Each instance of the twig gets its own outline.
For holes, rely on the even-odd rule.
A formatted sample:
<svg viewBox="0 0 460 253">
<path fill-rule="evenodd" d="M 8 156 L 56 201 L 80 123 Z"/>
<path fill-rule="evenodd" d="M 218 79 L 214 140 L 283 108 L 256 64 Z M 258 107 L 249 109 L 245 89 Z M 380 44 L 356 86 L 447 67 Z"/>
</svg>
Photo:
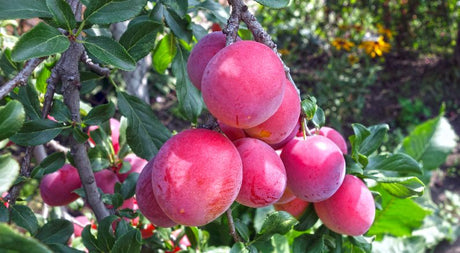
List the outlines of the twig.
<svg viewBox="0 0 460 253">
<path fill-rule="evenodd" d="M 81 61 L 83 62 L 87 65 L 90 70 L 101 76 L 103 76 L 108 77 L 110 74 L 110 69 L 102 67 L 92 61 L 91 57 L 90 59 L 86 51 L 84 51 L 81 57 Z"/>
<path fill-rule="evenodd" d="M 0 100 L 2 99 L 8 94 L 17 86 L 21 86 L 26 84 L 27 82 L 28 77 L 31 75 L 34 70 L 45 58 L 34 58 L 26 62 L 22 70 L 12 79 L 0 87 Z"/>
<path fill-rule="evenodd" d="M 30 175 L 30 163 L 32 152 L 34 147 L 32 146 L 28 146 L 25 151 L 25 155 L 22 161 L 20 169 L 20 175 L 24 177 L 29 177 Z M 12 186 L 8 192 L 9 193 L 6 198 L 6 200 L 11 204 L 9 205 L 14 205 L 19 195 L 24 183 L 22 182 Z"/>
<path fill-rule="evenodd" d="M 228 221 L 228 225 L 229 227 L 230 233 L 232 236 L 235 242 L 242 242 L 242 241 L 237 232 L 235 228 L 235 225 L 233 220 L 231 206 L 226 212 L 227 217 Z"/>
<path fill-rule="evenodd" d="M 62 152 L 66 153 L 70 151 L 70 149 L 69 148 L 62 145 L 58 142 L 56 140 L 52 140 L 47 143 L 47 146 L 52 147 L 55 151 Z"/>
<path fill-rule="evenodd" d="M 238 28 L 239 30 L 239 24 L 241 20 L 241 11 L 242 7 L 237 3 L 233 5 L 234 0 L 228 0 L 228 2 L 232 8 L 231 14 L 228 20 L 227 21 L 227 26 L 223 29 L 223 33 L 226 34 L 226 46 L 227 46 L 235 42 L 237 38 Z M 247 10 L 247 5 L 246 8 Z"/>
</svg>

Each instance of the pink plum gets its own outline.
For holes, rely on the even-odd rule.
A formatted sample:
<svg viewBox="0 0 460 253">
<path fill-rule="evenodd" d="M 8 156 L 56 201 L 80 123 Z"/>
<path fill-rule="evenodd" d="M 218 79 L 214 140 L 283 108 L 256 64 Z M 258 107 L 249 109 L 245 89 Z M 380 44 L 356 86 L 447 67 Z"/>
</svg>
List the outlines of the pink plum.
<svg viewBox="0 0 460 253">
<path fill-rule="evenodd" d="M 40 193 L 42 198 L 45 203 L 51 206 L 63 206 L 69 204 L 75 200 L 79 197 L 76 193 L 72 192 L 82 186 L 78 172 L 76 168 L 69 164 L 65 164 L 62 168 L 52 173 L 45 175 L 42 179 L 40 183 Z"/>
</svg>

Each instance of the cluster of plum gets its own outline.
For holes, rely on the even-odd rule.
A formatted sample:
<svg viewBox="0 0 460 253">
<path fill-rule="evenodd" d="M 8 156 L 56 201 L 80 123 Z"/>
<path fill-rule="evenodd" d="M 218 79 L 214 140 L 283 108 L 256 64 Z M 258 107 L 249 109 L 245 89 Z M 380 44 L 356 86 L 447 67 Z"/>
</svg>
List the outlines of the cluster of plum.
<svg viewBox="0 0 460 253">
<path fill-rule="evenodd" d="M 310 136 L 299 136 L 300 99 L 296 88 L 286 77 L 283 65 L 276 53 L 259 42 L 238 40 L 227 47 L 223 32 L 213 32 L 200 40 L 192 51 L 188 61 L 187 68 L 190 80 L 202 93 L 203 99 L 210 113 L 218 120 L 222 133 L 206 129 L 189 129 L 176 134 L 163 145 L 156 156 L 145 166 L 139 177 L 136 190 L 136 196 L 140 211 L 155 225 L 169 227 L 179 224 L 194 226 L 205 225 L 224 213 L 234 201 L 246 206 L 255 208 L 273 205 L 279 210 L 285 210 L 299 217 L 309 203 L 313 203 L 318 216 L 327 227 L 336 232 L 349 235 L 361 235 L 368 230 L 375 216 L 375 208 L 372 194 L 360 179 L 351 175 L 345 175 L 345 161 L 344 156 L 347 152 L 346 142 L 338 132 L 331 128 L 323 127 Z"/>
</svg>

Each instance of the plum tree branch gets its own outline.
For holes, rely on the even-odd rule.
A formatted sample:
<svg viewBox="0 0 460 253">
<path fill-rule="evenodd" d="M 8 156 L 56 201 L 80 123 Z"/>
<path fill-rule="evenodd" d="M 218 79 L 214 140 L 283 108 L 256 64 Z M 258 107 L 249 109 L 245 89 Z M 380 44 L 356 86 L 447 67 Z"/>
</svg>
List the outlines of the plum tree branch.
<svg viewBox="0 0 460 253">
<path fill-rule="evenodd" d="M 227 218 L 228 220 L 228 224 L 230 231 L 230 233 L 233 238 L 235 242 L 242 242 L 242 241 L 237 232 L 235 228 L 235 225 L 233 219 L 231 207 L 226 211 Z"/>
<path fill-rule="evenodd" d="M 91 71 L 92 71 L 101 76 L 103 76 L 108 77 L 110 74 L 110 69 L 102 67 L 92 61 L 92 60 L 88 55 L 86 51 L 84 51 L 81 57 L 81 61 L 85 63 Z"/>
<path fill-rule="evenodd" d="M 17 86 L 21 86 L 26 84 L 27 82 L 28 77 L 31 75 L 34 70 L 45 58 L 34 58 L 26 62 L 22 70 L 12 79 L 0 87 L 0 100 L 2 99 L 8 94 Z"/>
</svg>

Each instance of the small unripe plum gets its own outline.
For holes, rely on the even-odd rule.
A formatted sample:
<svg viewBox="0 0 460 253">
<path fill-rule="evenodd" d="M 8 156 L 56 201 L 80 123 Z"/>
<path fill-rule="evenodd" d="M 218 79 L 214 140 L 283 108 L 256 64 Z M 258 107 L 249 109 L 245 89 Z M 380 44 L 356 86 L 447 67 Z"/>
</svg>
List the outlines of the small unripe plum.
<svg viewBox="0 0 460 253">
<path fill-rule="evenodd" d="M 112 145 L 114 149 L 115 154 L 117 154 L 119 150 L 119 135 L 120 123 L 117 119 L 113 118 L 110 118 L 109 122 L 110 122 L 111 135 L 111 139 Z M 95 130 L 99 128 L 99 126 L 93 125 L 88 128 L 89 142 L 94 145 L 95 144 L 93 138 L 92 140 L 91 136 L 90 132 Z"/>
<path fill-rule="evenodd" d="M 305 140 L 301 138 L 295 138 L 288 143 L 282 150 L 281 157 L 286 169 L 287 179 L 288 186 L 297 197 L 309 202 L 318 202 L 327 199 L 335 193 L 342 183 L 345 175 L 345 161 L 342 153 L 335 143 L 323 136 L 317 135 L 313 136 L 308 136 Z"/>
<path fill-rule="evenodd" d="M 242 179 L 242 162 L 237 150 L 231 141 L 222 134 L 206 129 L 190 129 L 181 132 L 171 138 L 161 147 L 154 160 L 152 178 L 153 192 L 158 203 L 167 216 L 179 224 L 190 226 L 199 226 L 207 224 L 225 212 L 236 198 L 241 187 Z"/>
<path fill-rule="evenodd" d="M 345 140 L 343 136 L 336 130 L 330 127 L 325 126 L 321 127 L 318 134 L 326 137 L 334 142 L 339 148 L 342 152 L 343 154 L 347 154 L 347 145 Z"/>
<path fill-rule="evenodd" d="M 309 204 L 309 202 L 307 202 L 299 198 L 295 197 L 294 199 L 288 202 L 282 204 L 278 203 L 273 204 L 275 210 L 280 211 L 284 211 L 289 213 L 297 219 L 298 219 L 303 215 L 307 208 Z"/>
<path fill-rule="evenodd" d="M 324 224 L 328 228 L 337 233 L 353 236 L 358 236 L 363 234 L 369 229 L 373 222 L 375 217 L 375 204 L 372 194 L 364 183 L 358 177 L 351 175 L 346 175 L 343 183 L 336 193 L 326 200 L 320 202 L 314 203 L 315 210 L 319 218 Z"/>
<path fill-rule="evenodd" d="M 277 55 L 268 47 L 261 43 L 250 41 L 238 41 L 222 49 L 211 59 L 206 67 L 203 75 L 201 88 L 204 101 L 210 113 L 227 125 L 239 128 L 250 128 L 259 125 L 275 113 L 281 104 L 283 98 L 285 86 L 284 84 L 285 76 L 283 65 Z"/>
<path fill-rule="evenodd" d="M 62 168 L 52 173 L 45 175 L 42 179 L 40 185 L 40 193 L 42 198 L 45 203 L 51 206 L 63 206 L 69 204 L 75 200 L 79 197 L 76 193 L 72 192 L 82 186 L 78 172 L 76 168 L 69 164 L 65 164 Z"/>
<path fill-rule="evenodd" d="M 233 127 L 229 126 L 222 122 L 218 121 L 219 126 L 222 132 L 232 141 L 246 137 L 247 137 L 246 134 L 243 129 Z"/>
<path fill-rule="evenodd" d="M 106 194 L 113 194 L 115 185 L 118 182 L 120 182 L 116 174 L 112 171 L 107 169 L 102 170 L 95 173 L 94 174 L 97 186 Z"/>
<path fill-rule="evenodd" d="M 140 174 L 136 186 L 136 198 L 138 207 L 142 214 L 152 223 L 157 226 L 164 227 L 170 227 L 178 225 L 168 217 L 163 211 L 158 204 L 154 195 L 152 185 L 153 158 L 148 163 L 144 168 Z"/>
<path fill-rule="evenodd" d="M 210 60 L 215 54 L 226 46 L 226 36 L 221 31 L 217 31 L 209 34 L 203 37 L 194 47 L 191 52 L 187 62 L 187 72 L 192 83 L 197 89 L 201 90 L 201 82 L 205 68 Z"/>
<path fill-rule="evenodd" d="M 124 161 L 128 162 L 131 166 L 131 169 L 127 172 L 123 173 L 119 173 L 117 170 L 117 176 L 120 181 L 120 182 L 124 182 L 128 175 L 135 172 L 137 173 L 141 173 L 142 170 L 148 162 L 148 161 L 135 155 L 136 154 L 128 154 L 124 159 Z"/>
<path fill-rule="evenodd" d="M 235 141 L 234 143 L 240 154 L 243 165 L 243 179 L 241 188 L 236 201 L 243 205 L 254 208 L 267 206 L 272 204 L 280 199 L 284 192 L 286 187 L 286 172 L 283 164 L 280 158 L 269 145 L 260 140 L 252 138 L 243 138 Z"/>
<path fill-rule="evenodd" d="M 272 116 L 262 123 L 254 127 L 244 130 L 251 137 L 260 139 L 269 144 L 273 144 L 280 143 L 291 135 L 299 120 L 300 112 L 300 97 L 294 85 L 287 79 L 285 81 L 285 93 L 281 104 L 277 111 Z"/>
</svg>

